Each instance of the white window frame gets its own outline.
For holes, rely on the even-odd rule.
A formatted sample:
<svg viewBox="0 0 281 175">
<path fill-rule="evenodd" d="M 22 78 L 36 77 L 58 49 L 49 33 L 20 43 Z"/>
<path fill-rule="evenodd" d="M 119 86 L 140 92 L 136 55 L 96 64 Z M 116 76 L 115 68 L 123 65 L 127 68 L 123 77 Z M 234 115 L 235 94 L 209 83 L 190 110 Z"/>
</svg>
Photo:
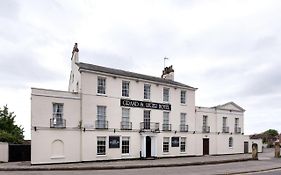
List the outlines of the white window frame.
<svg viewBox="0 0 281 175">
<path fill-rule="evenodd" d="M 122 127 L 124 127 L 121 129 L 129 129 L 130 125 L 130 108 L 122 108 L 122 121 L 121 119 L 122 123 Z M 124 125 L 125 122 L 127 125 Z"/>
<path fill-rule="evenodd" d="M 97 109 L 97 121 L 99 122 L 98 124 L 98 128 L 106 128 L 106 106 L 99 106 L 98 104 Z"/>
<path fill-rule="evenodd" d="M 180 144 L 180 152 L 186 152 L 186 137 L 181 137 Z"/>
<path fill-rule="evenodd" d="M 180 113 L 180 125 L 186 125 L 186 113 Z"/>
<path fill-rule="evenodd" d="M 122 84 L 122 97 L 129 97 L 130 86 L 130 82 L 128 81 L 124 81 L 123 79 Z"/>
<path fill-rule="evenodd" d="M 180 99 L 181 104 L 186 104 L 186 91 L 185 90 L 181 90 Z"/>
<path fill-rule="evenodd" d="M 53 114 L 51 127 L 55 127 L 56 129 L 56 127 L 60 128 L 61 127 L 65 127 L 64 116 L 63 118 L 64 104 L 62 103 L 52 103 L 53 105 Z"/>
<path fill-rule="evenodd" d="M 100 94 L 105 95 L 106 93 L 106 78 L 104 77 L 97 77 L 97 94 Z"/>
<path fill-rule="evenodd" d="M 122 143 L 121 152 L 123 155 L 127 155 L 130 154 L 130 137 L 122 137 Z M 126 140 L 127 142 L 128 143 L 125 142 Z M 127 144 L 124 144 L 125 143 Z"/>
<path fill-rule="evenodd" d="M 169 88 L 165 88 L 164 86 L 163 91 L 163 101 L 165 102 L 169 102 L 169 95 L 170 91 L 169 93 L 170 89 Z"/>
<path fill-rule="evenodd" d="M 168 142 L 170 142 L 170 138 L 168 137 L 163 137 L 163 151 L 162 149 L 163 153 L 168 153 L 169 151 L 169 147 L 170 143 Z"/>
<path fill-rule="evenodd" d="M 97 155 L 106 155 L 106 137 L 102 136 L 103 137 L 99 136 L 97 138 Z M 103 150 L 105 151 L 102 151 Z"/>
<path fill-rule="evenodd" d="M 64 104 L 62 103 L 53 103 L 53 118 L 59 119 L 63 119 L 63 112 Z"/>
<path fill-rule="evenodd" d="M 149 100 L 151 95 L 151 85 L 149 84 L 144 84 L 144 99 Z"/>
</svg>

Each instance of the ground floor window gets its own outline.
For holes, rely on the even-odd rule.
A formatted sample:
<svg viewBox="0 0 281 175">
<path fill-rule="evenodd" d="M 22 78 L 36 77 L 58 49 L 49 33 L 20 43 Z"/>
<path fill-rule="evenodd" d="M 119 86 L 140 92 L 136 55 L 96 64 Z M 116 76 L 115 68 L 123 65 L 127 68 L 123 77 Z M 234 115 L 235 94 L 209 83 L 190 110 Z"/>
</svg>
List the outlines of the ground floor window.
<svg viewBox="0 0 281 175">
<path fill-rule="evenodd" d="M 122 154 L 129 154 L 129 137 L 122 137 Z"/>
<path fill-rule="evenodd" d="M 164 137 L 163 140 L 163 152 L 169 152 L 169 137 Z"/>
<path fill-rule="evenodd" d="M 182 152 L 186 152 L 186 137 L 181 137 L 180 148 L 181 153 Z"/>
<path fill-rule="evenodd" d="M 97 155 L 105 155 L 106 153 L 106 137 L 97 137 Z"/>
</svg>

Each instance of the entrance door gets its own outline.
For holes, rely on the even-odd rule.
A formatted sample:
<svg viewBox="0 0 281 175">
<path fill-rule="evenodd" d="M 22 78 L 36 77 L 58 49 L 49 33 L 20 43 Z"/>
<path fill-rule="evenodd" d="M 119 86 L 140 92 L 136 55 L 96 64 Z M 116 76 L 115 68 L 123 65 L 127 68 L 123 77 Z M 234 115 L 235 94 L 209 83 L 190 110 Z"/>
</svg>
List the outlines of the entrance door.
<svg viewBox="0 0 281 175">
<path fill-rule="evenodd" d="M 244 153 L 248 153 L 249 152 L 248 149 L 249 145 L 248 142 L 244 142 Z"/>
<path fill-rule="evenodd" d="M 203 138 L 203 155 L 209 155 L 209 138 Z"/>
<path fill-rule="evenodd" d="M 151 137 L 150 136 L 146 136 L 146 155 L 147 159 L 149 157 L 151 157 Z"/>
</svg>

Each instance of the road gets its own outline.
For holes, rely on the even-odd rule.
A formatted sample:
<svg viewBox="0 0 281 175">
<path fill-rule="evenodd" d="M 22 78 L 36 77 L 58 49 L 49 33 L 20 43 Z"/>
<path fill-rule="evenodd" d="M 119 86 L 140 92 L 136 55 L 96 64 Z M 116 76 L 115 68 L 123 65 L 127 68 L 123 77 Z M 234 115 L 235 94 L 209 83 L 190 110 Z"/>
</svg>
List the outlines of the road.
<svg viewBox="0 0 281 175">
<path fill-rule="evenodd" d="M 213 165 L 194 166 L 178 167 L 156 168 L 136 169 L 114 170 L 94 170 L 72 171 L 19 171 L 1 172 L 0 170 L 0 175 L 113 175 L 111 174 L 118 175 L 143 175 L 141 174 L 150 175 L 155 175 L 159 174 L 164 175 L 204 175 L 221 174 L 225 174 L 229 173 L 234 172 L 241 169 L 242 170 L 247 169 L 247 166 L 260 166 L 256 165 L 256 161 L 250 161 L 248 162 L 244 162 L 232 163 Z M 263 174 L 268 175 L 281 175 L 281 169 L 277 170 L 258 173 L 250 173 L 246 175 L 259 175 Z"/>
<path fill-rule="evenodd" d="M 250 173 L 244 174 L 247 175 L 280 175 L 281 173 L 281 169 L 277 169 L 275 170 L 268 171 L 262 172 Z"/>
</svg>

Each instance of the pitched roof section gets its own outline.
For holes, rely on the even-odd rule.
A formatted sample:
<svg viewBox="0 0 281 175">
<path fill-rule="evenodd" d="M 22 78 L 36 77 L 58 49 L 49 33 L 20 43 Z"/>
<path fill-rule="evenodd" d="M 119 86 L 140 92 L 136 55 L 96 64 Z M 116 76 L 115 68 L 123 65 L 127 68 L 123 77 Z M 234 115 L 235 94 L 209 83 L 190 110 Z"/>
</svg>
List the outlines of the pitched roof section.
<svg viewBox="0 0 281 175">
<path fill-rule="evenodd" d="M 179 86 L 190 89 L 195 90 L 197 90 L 197 88 L 192 87 L 175 81 L 171 80 L 164 79 L 156 77 L 136 73 L 122 70 L 118 69 L 109 68 L 96 65 L 79 62 L 80 63 L 75 63 L 78 65 L 79 69 L 80 70 L 85 69 L 83 70 L 87 70 L 99 72 L 122 76 L 129 77 L 146 80 L 152 81 L 160 83 L 168 84 L 172 85 Z"/>
<path fill-rule="evenodd" d="M 235 103 L 233 102 L 229 102 L 227 103 L 222 105 L 218 105 L 212 108 L 216 108 L 224 110 L 230 110 L 242 112 L 245 112 L 245 109 L 244 109 Z"/>
</svg>

